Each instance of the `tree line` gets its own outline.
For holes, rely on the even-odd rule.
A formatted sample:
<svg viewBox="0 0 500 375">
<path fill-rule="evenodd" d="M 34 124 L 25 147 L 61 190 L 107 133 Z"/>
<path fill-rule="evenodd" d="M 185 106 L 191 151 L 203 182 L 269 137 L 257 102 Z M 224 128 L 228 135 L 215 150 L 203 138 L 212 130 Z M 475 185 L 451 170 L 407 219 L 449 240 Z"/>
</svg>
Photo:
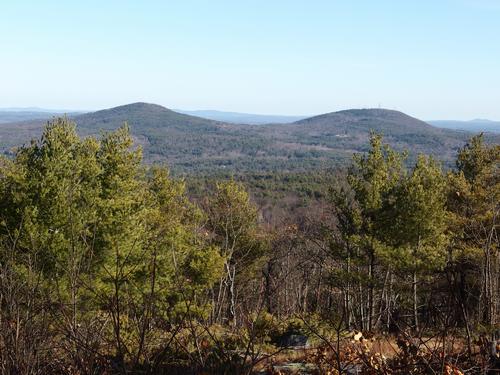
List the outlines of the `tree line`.
<svg viewBox="0 0 500 375">
<path fill-rule="evenodd" d="M 349 169 L 335 177 L 325 197 L 299 217 L 291 215 L 278 223 L 268 224 L 243 184 L 232 179 L 215 183 L 199 200 L 189 199 L 185 180 L 172 178 L 165 167 L 143 165 L 140 148 L 135 147 L 127 126 L 97 137 L 78 137 L 75 124 L 62 117 L 49 122 L 41 138 L 17 149 L 14 158 L 0 160 L 0 363 L 4 374 L 183 373 L 187 372 L 251 373 L 256 365 L 280 350 L 279 338 L 291 332 L 330 332 L 332 339 L 355 329 L 367 332 L 425 332 L 455 328 L 464 338 L 470 355 L 477 335 L 490 332 L 500 325 L 500 261 L 497 232 L 500 196 L 500 146 L 485 144 L 481 135 L 472 138 L 457 154 L 455 170 L 444 170 L 434 158 L 422 154 L 408 167 L 407 153 L 392 150 L 377 133 L 372 135 L 368 153 L 355 155 Z"/>
</svg>

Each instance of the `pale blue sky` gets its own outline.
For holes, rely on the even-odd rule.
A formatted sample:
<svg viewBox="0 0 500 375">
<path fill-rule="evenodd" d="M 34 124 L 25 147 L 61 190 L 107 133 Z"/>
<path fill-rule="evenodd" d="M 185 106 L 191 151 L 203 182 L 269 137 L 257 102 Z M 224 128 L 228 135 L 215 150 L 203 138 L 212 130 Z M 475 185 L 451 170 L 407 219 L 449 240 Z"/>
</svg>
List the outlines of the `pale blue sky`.
<svg viewBox="0 0 500 375">
<path fill-rule="evenodd" d="M 0 107 L 27 106 L 73 109 L 98 109 L 138 101 L 154 102 L 171 108 L 194 109 L 213 109 L 245 112 L 307 115 L 358 107 L 383 107 L 397 109 L 423 119 L 458 119 L 483 118 L 500 119 L 500 0 L 327 0 L 181 1 L 121 0 L 49 1 L 2 0 L 0 7 Z"/>
</svg>

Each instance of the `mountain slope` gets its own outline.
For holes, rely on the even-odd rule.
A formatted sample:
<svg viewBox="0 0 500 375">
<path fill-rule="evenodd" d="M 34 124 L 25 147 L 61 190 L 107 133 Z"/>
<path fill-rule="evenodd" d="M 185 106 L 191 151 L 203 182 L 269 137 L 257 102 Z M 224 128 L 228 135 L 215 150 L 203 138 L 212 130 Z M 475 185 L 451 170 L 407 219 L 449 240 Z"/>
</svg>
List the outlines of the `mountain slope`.
<svg viewBox="0 0 500 375">
<path fill-rule="evenodd" d="M 387 142 L 398 149 L 408 149 L 414 156 L 420 152 L 434 155 L 446 163 L 450 163 L 459 147 L 464 144 L 470 133 L 440 129 L 399 112 L 381 109 L 348 110 L 320 115 L 286 124 L 248 125 L 232 124 L 179 113 L 157 105 L 144 103 L 136 103 L 72 117 L 80 134 L 87 135 L 115 129 L 127 121 L 137 143 L 142 145 L 146 162 L 167 162 L 176 173 L 212 173 L 216 171 L 244 172 L 253 171 L 308 171 L 347 163 L 354 152 L 367 151 L 369 134 L 372 130 L 383 133 Z M 6 152 L 13 146 L 28 142 L 31 138 L 40 136 L 44 121 L 29 121 L 20 123 L 0 124 L 0 149 Z M 490 141 L 499 142 L 500 136 L 491 136 Z"/>
<path fill-rule="evenodd" d="M 461 145 L 467 137 L 464 133 L 436 128 L 427 123 L 397 111 L 382 109 L 354 109 L 324 114 L 295 122 L 297 129 L 293 135 L 305 141 L 313 142 L 315 138 L 321 144 L 331 147 L 351 148 L 355 150 L 366 150 L 368 138 L 371 131 L 383 134 L 386 141 L 398 149 L 408 149 L 414 153 L 423 152 L 447 157 L 452 157 L 455 150 Z"/>
<path fill-rule="evenodd" d="M 135 127 L 137 131 L 141 131 L 145 129 L 160 129 L 164 127 L 168 127 L 172 129 L 183 130 L 187 127 L 201 131 L 213 131 L 221 124 L 220 122 L 183 114 L 173 111 L 159 105 L 139 102 L 81 115 L 74 117 L 74 120 L 82 127 L 90 131 L 97 130 L 110 130 L 115 129 L 126 122 Z"/>
<path fill-rule="evenodd" d="M 239 150 L 254 142 L 254 139 L 246 137 L 245 129 L 221 122 L 178 113 L 158 105 L 145 103 L 135 103 L 83 115 L 73 118 L 82 134 L 95 134 L 102 130 L 114 130 L 127 121 L 137 142 L 143 146 L 145 158 L 148 162 L 165 161 L 181 170 L 190 170 L 197 167 L 196 158 L 200 158 L 199 163 L 203 164 L 208 159 L 223 159 L 220 163 L 224 164 L 233 157 L 237 156 Z"/>
<path fill-rule="evenodd" d="M 401 112 L 392 110 L 376 108 L 377 109 L 356 109 L 344 110 L 336 112 L 328 113 L 308 118 L 297 121 L 296 124 L 320 126 L 327 125 L 343 126 L 349 124 L 350 127 L 355 126 L 364 129 L 367 125 L 376 127 L 375 131 L 383 131 L 387 130 L 400 132 L 420 130 L 425 131 L 431 131 L 435 128 L 422 121 L 407 115 Z"/>
</svg>

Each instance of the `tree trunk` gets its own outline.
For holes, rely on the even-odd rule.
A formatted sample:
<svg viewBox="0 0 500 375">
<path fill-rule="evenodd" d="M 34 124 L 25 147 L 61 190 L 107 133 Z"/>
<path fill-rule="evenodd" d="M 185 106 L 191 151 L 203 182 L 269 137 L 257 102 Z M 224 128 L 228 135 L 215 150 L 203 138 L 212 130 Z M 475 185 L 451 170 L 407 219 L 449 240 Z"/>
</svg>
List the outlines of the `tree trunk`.
<svg viewBox="0 0 500 375">
<path fill-rule="evenodd" d="M 267 269 L 264 272 L 265 285 L 264 298 L 266 302 L 266 305 L 268 313 L 273 314 L 274 312 L 271 295 L 272 296 L 272 284 L 271 280 L 273 271 L 273 262 L 269 261 L 267 265 Z"/>
<path fill-rule="evenodd" d="M 351 268 L 350 261 L 350 255 L 348 255 L 347 260 L 347 273 L 348 279 L 346 287 L 345 300 L 345 310 L 347 327 L 349 330 L 351 326 L 351 318 L 350 297 L 350 266 Z"/>
<path fill-rule="evenodd" d="M 418 320 L 418 307 L 417 288 L 417 274 L 416 270 L 414 270 L 413 275 L 413 304 L 414 324 L 415 330 L 418 331 L 418 325 L 419 327 Z"/>
<path fill-rule="evenodd" d="M 372 324 L 374 305 L 374 285 L 373 281 L 374 267 L 375 257 L 373 247 L 370 252 L 369 268 L 368 273 L 369 282 L 368 301 L 368 331 L 371 331 L 373 327 L 372 328 Z"/>
<path fill-rule="evenodd" d="M 236 311 L 236 306 L 235 283 L 235 277 L 236 267 L 233 265 L 229 265 L 228 263 L 227 267 L 229 282 L 229 318 L 230 324 L 234 327 L 235 327 L 237 322 Z"/>
</svg>

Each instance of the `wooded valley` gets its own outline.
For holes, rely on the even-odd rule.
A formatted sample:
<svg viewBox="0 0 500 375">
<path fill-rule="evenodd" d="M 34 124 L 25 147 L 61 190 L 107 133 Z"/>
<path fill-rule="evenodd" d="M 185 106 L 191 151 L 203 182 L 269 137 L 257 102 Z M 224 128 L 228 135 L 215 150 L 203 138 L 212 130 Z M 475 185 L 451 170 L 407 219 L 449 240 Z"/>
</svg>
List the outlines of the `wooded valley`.
<svg viewBox="0 0 500 375">
<path fill-rule="evenodd" d="M 136 146 L 127 125 L 99 136 L 79 136 L 74 123 L 64 117 L 51 120 L 37 140 L 18 148 L 0 161 L 0 362 L 3 374 L 284 374 L 289 372 L 327 374 L 483 374 L 500 369 L 500 348 L 496 348 L 500 326 L 500 260 L 498 230 L 500 207 L 500 145 L 486 142 L 480 134 L 464 142 L 447 169 L 435 157 L 408 152 L 388 145 L 381 134 L 373 132 L 349 163 L 321 170 L 266 173 L 213 175 L 208 177 L 171 175 L 166 167 L 142 162 L 142 148 Z"/>
</svg>

